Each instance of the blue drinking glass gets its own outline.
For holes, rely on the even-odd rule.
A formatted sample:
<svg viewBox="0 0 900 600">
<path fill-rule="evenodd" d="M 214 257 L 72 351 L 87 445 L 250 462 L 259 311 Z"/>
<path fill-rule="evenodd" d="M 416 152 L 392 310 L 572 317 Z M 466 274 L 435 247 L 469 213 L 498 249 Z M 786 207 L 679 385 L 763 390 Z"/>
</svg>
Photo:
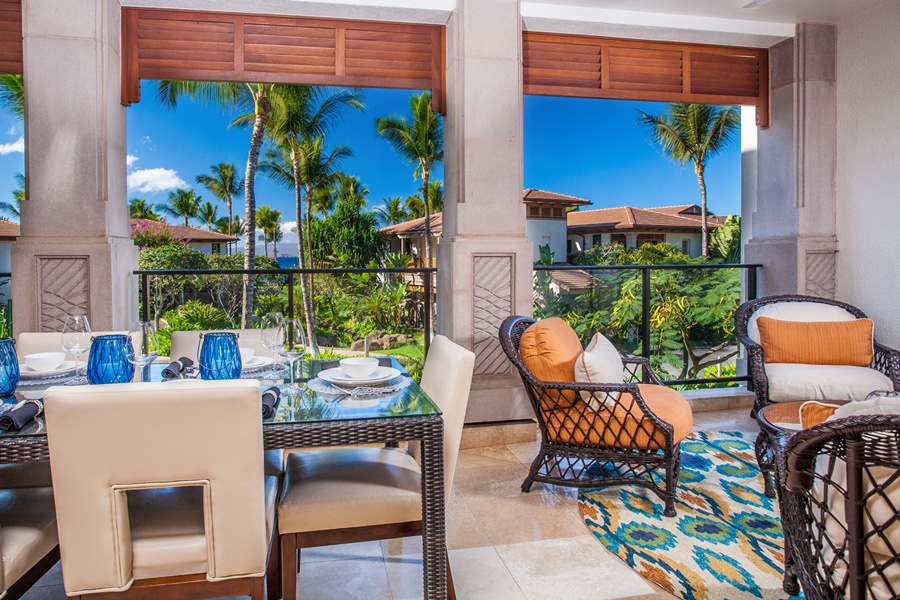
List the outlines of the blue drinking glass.
<svg viewBox="0 0 900 600">
<path fill-rule="evenodd" d="M 207 380 L 236 379 L 240 377 L 242 367 L 236 334 L 229 332 L 212 332 L 201 334 L 201 345 L 198 362 L 199 372 L 202 379 Z"/>
<path fill-rule="evenodd" d="M 18 361 L 13 340 L 10 338 L 0 338 L 0 396 L 8 396 L 14 393 L 20 378 L 20 373 Z"/>
<path fill-rule="evenodd" d="M 87 365 L 87 378 L 89 383 L 96 384 L 125 383 L 132 381 L 134 374 L 134 365 L 131 361 L 134 357 L 134 350 L 130 336 L 121 334 L 113 334 L 93 337 Z"/>
</svg>

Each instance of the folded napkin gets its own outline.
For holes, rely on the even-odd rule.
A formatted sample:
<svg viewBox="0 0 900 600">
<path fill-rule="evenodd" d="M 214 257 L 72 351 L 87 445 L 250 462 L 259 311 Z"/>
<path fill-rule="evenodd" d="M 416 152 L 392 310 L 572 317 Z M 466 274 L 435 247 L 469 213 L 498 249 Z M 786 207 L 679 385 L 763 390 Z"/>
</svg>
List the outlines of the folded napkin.
<svg viewBox="0 0 900 600">
<path fill-rule="evenodd" d="M 0 430 L 9 431 L 18 431 L 26 424 L 41 413 L 43 408 L 40 402 L 31 400 L 21 402 L 13 408 L 0 416 Z"/>
<path fill-rule="evenodd" d="M 187 357 L 180 357 L 180 358 L 172 362 L 162 371 L 163 380 L 177 379 L 181 377 L 185 371 L 193 365 L 193 361 Z"/>
<path fill-rule="evenodd" d="M 334 360 L 332 361 L 324 361 L 321 366 L 321 370 L 336 368 L 340 367 L 340 360 Z M 392 362 L 390 357 L 378 357 L 378 365 L 381 367 L 392 367 Z"/>
<path fill-rule="evenodd" d="M 278 387 L 272 386 L 263 391 L 262 396 L 262 415 L 264 420 L 272 418 L 275 416 L 280 400 L 280 391 Z"/>
</svg>

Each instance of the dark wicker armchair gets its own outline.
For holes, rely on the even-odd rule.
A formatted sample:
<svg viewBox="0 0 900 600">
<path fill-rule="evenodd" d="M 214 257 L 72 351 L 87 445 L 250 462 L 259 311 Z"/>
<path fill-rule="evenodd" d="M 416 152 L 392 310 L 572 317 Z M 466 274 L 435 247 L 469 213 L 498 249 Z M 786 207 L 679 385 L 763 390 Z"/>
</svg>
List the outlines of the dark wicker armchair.
<svg viewBox="0 0 900 600">
<path fill-rule="evenodd" d="M 844 599 L 858 600 L 900 598 L 900 454 L 900 415 L 866 415 L 834 420 L 799 432 L 790 438 L 781 456 L 784 481 L 780 482 L 786 541 L 792 550 L 795 568 L 807 600 Z"/>
<path fill-rule="evenodd" d="M 747 349 L 748 371 L 755 395 L 755 401 L 752 413 L 753 417 L 763 407 L 771 403 L 769 381 L 766 372 L 765 358 L 762 346 L 749 333 L 750 321 L 760 309 L 781 303 L 803 302 L 821 304 L 839 308 L 858 318 L 867 318 L 863 311 L 851 305 L 838 301 L 816 297 L 800 295 L 781 295 L 766 297 L 746 302 L 739 307 L 735 314 L 736 337 Z M 900 352 L 877 343 L 874 343 L 874 359 L 872 368 L 886 375 L 893 383 L 895 389 L 900 389 Z M 868 389 L 862 395 L 861 399 L 873 389 Z M 828 398 L 832 400 L 838 400 L 844 398 Z"/>
<path fill-rule="evenodd" d="M 550 382 L 537 379 L 523 361 L 519 348 L 522 335 L 536 320 L 520 316 L 510 316 L 500 325 L 499 338 L 504 351 L 519 372 L 533 407 L 541 433 L 541 447 L 521 488 L 527 493 L 535 481 L 573 487 L 598 487 L 633 484 L 649 488 L 665 502 L 665 516 L 675 516 L 674 502 L 680 465 L 680 441 L 690 430 L 690 407 L 680 395 L 664 386 L 651 369 L 647 360 L 640 358 L 623 358 L 628 384 L 591 384 L 568 382 Z M 658 407 L 657 412 L 681 411 L 683 432 L 676 433 L 675 427 L 650 409 L 648 401 Z M 614 399 L 614 408 L 591 409 L 590 404 Z M 654 391 L 663 391 L 662 398 L 652 400 L 647 396 Z M 638 385 L 642 377 L 654 385 Z"/>
</svg>

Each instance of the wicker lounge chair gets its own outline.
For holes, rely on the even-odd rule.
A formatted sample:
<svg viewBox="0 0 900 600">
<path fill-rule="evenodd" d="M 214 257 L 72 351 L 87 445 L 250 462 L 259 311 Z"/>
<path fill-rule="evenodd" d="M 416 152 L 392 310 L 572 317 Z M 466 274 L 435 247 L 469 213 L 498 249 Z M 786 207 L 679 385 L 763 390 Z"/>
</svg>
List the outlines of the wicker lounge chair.
<svg viewBox="0 0 900 600">
<path fill-rule="evenodd" d="M 868 415 L 849 417 L 826 422 L 797 433 L 788 441 L 782 456 L 781 498 L 785 505 L 783 527 L 792 547 L 795 568 L 806 598 L 812 600 L 847 598 L 852 600 L 900 598 L 900 453 L 900 415 Z"/>
<path fill-rule="evenodd" d="M 646 358 L 623 358 L 628 383 L 575 383 L 572 376 L 569 381 L 550 382 L 538 379 L 523 360 L 519 350 L 523 334 L 536 320 L 521 316 L 506 318 L 500 327 L 499 338 L 503 349 L 520 374 L 535 413 L 541 434 L 540 448 L 521 489 L 527 493 L 535 481 L 573 487 L 598 487 L 633 484 L 649 488 L 665 502 L 665 516 L 675 516 L 674 502 L 680 465 L 679 442 L 691 431 L 691 408 L 681 395 L 665 386 L 652 371 Z M 638 384 L 642 377 L 653 385 Z"/>
</svg>

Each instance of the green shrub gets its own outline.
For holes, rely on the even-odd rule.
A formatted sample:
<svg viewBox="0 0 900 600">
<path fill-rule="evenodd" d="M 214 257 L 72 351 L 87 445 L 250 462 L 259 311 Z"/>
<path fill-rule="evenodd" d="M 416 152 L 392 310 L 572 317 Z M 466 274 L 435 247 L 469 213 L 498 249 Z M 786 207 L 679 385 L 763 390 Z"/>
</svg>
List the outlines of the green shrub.
<svg viewBox="0 0 900 600">
<path fill-rule="evenodd" d="M 235 328 L 235 324 L 223 310 L 212 305 L 198 301 L 190 301 L 175 309 L 167 311 L 163 316 L 167 326 L 159 329 L 158 334 L 160 353 L 167 356 L 171 349 L 171 336 L 173 331 L 207 330 L 214 329 L 228 329 Z"/>
</svg>

